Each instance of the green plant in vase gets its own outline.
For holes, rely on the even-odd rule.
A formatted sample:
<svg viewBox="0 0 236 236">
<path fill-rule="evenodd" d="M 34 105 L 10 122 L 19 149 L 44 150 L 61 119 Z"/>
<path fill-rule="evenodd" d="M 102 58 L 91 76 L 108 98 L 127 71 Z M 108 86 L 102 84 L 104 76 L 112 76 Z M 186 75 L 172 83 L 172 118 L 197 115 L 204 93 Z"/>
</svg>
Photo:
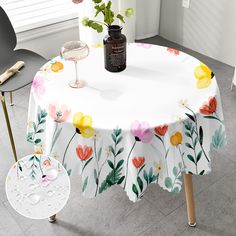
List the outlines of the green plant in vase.
<svg viewBox="0 0 236 236">
<path fill-rule="evenodd" d="M 133 8 L 128 8 L 121 12 L 115 12 L 112 8 L 112 1 L 92 0 L 94 5 L 95 13 L 94 18 L 99 17 L 97 16 L 102 16 L 102 21 L 95 20 L 88 17 L 84 17 L 82 21 L 82 25 L 86 27 L 90 27 L 91 28 L 99 33 L 103 32 L 104 26 L 108 28 L 108 35 L 104 37 L 103 41 L 104 47 L 104 57 L 105 67 L 108 71 L 113 72 L 118 72 L 123 71 L 126 67 L 126 49 L 127 41 L 125 35 L 121 34 L 122 26 L 114 24 L 113 23 L 118 20 L 122 23 L 125 23 L 125 18 L 128 18 L 134 15 L 134 11 Z"/>
<path fill-rule="evenodd" d="M 133 8 L 128 8 L 124 11 L 124 15 L 121 13 L 116 13 L 111 9 L 112 5 L 112 3 L 113 2 L 109 1 L 106 3 L 102 0 L 92 0 L 94 4 L 94 8 L 96 11 L 95 16 L 94 14 L 95 19 L 100 13 L 103 17 L 103 21 L 98 21 L 93 19 L 89 19 L 89 17 L 84 17 L 82 21 L 83 26 L 89 27 L 95 30 L 99 33 L 103 32 L 103 26 L 105 26 L 109 28 L 114 22 L 117 19 L 121 21 L 123 23 L 125 23 L 125 17 L 127 18 L 133 16 L 134 12 Z"/>
</svg>

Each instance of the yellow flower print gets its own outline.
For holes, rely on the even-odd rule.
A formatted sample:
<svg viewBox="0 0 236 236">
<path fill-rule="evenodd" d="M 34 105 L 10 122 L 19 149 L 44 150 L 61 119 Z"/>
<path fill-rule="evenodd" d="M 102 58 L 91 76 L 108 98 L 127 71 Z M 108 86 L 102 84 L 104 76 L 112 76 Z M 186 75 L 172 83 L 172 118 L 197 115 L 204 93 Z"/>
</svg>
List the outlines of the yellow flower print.
<svg viewBox="0 0 236 236">
<path fill-rule="evenodd" d="M 176 146 L 182 143 L 183 139 L 183 138 L 182 134 L 178 131 L 174 133 L 173 133 L 170 138 L 170 143 L 174 146 Z"/>
<path fill-rule="evenodd" d="M 75 126 L 76 130 L 76 132 L 80 134 L 85 138 L 89 138 L 93 136 L 94 136 L 94 129 L 92 127 L 92 119 L 91 117 L 87 115 L 83 115 L 83 113 L 79 112 L 75 113 L 75 114 L 73 118 L 73 125 Z"/>
<path fill-rule="evenodd" d="M 212 79 L 214 76 L 213 72 L 211 71 L 209 67 L 202 63 L 199 64 L 201 65 L 197 67 L 194 72 L 195 77 L 198 81 L 197 80 L 197 85 L 198 89 L 201 89 L 209 87 L 211 83 Z"/>
<path fill-rule="evenodd" d="M 64 69 L 64 66 L 61 62 L 57 61 L 55 63 L 54 61 L 51 65 L 51 70 L 54 72 L 59 72 L 59 71 Z"/>
</svg>

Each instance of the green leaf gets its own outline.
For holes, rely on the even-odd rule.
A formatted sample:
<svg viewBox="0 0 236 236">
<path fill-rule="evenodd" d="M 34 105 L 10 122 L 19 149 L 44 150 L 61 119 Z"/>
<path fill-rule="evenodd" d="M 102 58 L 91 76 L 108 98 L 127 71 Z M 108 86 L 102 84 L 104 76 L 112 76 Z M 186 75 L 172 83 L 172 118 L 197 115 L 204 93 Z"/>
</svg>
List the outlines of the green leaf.
<svg viewBox="0 0 236 236">
<path fill-rule="evenodd" d="M 100 160 L 102 152 L 102 147 L 100 147 L 98 153 L 98 162 Z"/>
<path fill-rule="evenodd" d="M 117 128 L 115 131 L 115 133 L 117 137 L 121 134 L 122 130 L 123 129 Z"/>
<path fill-rule="evenodd" d="M 118 144 L 122 141 L 123 137 L 121 135 L 117 140 L 116 144 Z"/>
<path fill-rule="evenodd" d="M 90 163 L 93 158 L 91 158 L 87 160 L 83 168 L 84 170 L 86 166 Z"/>
<path fill-rule="evenodd" d="M 117 14 L 116 18 L 117 17 L 122 23 L 125 23 L 124 18 L 121 14 Z"/>
<path fill-rule="evenodd" d="M 189 143 L 185 143 L 185 145 L 189 148 L 193 149 L 192 145 Z"/>
<path fill-rule="evenodd" d="M 123 152 L 124 150 L 123 146 L 122 148 L 120 148 L 116 154 L 116 156 L 117 156 Z"/>
<path fill-rule="evenodd" d="M 132 190 L 136 195 L 138 199 L 138 190 L 135 184 L 133 184 L 132 186 Z"/>
<path fill-rule="evenodd" d="M 220 126 L 218 130 L 217 128 L 212 138 L 211 147 L 214 148 L 218 149 L 219 148 L 223 147 L 226 143 L 226 134 L 224 129 L 223 126 Z"/>
<path fill-rule="evenodd" d="M 44 131 L 44 129 L 41 129 L 36 132 L 37 133 L 43 133 Z"/>
<path fill-rule="evenodd" d="M 98 178 L 97 171 L 98 170 L 94 169 L 94 177 L 96 185 L 98 184 Z"/>
<path fill-rule="evenodd" d="M 200 175 L 204 175 L 205 170 L 203 170 L 198 174 Z"/>
<path fill-rule="evenodd" d="M 114 142 L 115 144 L 117 142 L 116 137 L 112 132 L 112 135 L 111 135 Z"/>
<path fill-rule="evenodd" d="M 109 150 L 112 152 L 113 156 L 117 156 L 116 155 L 114 148 L 111 146 L 109 146 Z"/>
<path fill-rule="evenodd" d="M 173 182 L 172 184 L 172 179 L 170 177 L 166 177 L 165 180 L 165 186 L 168 188 L 172 188 Z"/>
<path fill-rule="evenodd" d="M 180 191 L 181 190 L 177 187 L 174 187 L 171 192 L 175 193 L 179 193 Z"/>
<path fill-rule="evenodd" d="M 220 121 L 219 120 L 217 117 L 213 116 L 204 116 L 204 118 L 213 119 Z"/>
<path fill-rule="evenodd" d="M 70 176 L 72 171 L 70 168 L 68 171 L 67 169 L 67 173 L 69 177 Z"/>
<path fill-rule="evenodd" d="M 134 9 L 132 8 L 127 8 L 125 12 L 125 16 L 128 17 L 130 17 L 134 15 Z"/>
<path fill-rule="evenodd" d="M 36 156 L 35 155 L 35 160 L 39 163 L 40 163 L 40 159 Z"/>
<path fill-rule="evenodd" d="M 185 135 L 190 138 L 191 138 L 191 134 L 189 132 L 185 132 Z"/>
<path fill-rule="evenodd" d="M 137 180 L 138 183 L 141 193 L 143 189 L 143 181 L 142 180 L 138 175 Z"/>
<path fill-rule="evenodd" d="M 105 179 L 102 183 L 99 189 L 99 193 L 101 193 L 111 186 L 117 184 L 118 182 L 121 178 L 121 174 L 122 174 L 121 172 L 122 168 L 115 170 L 113 170 L 107 175 Z"/>
<path fill-rule="evenodd" d="M 125 160 L 120 160 L 117 164 L 116 169 L 117 169 L 123 165 L 124 161 Z"/>
<path fill-rule="evenodd" d="M 34 140 L 35 145 L 37 145 L 41 143 L 41 139 L 40 138 L 36 138 L 38 139 Z"/>
<path fill-rule="evenodd" d="M 178 168 L 176 167 L 173 168 L 173 173 L 176 178 L 178 175 Z"/>
<path fill-rule="evenodd" d="M 189 160 L 193 162 L 195 165 L 195 161 L 193 156 L 189 154 L 187 156 Z"/>
<path fill-rule="evenodd" d="M 191 120 L 194 122 L 195 122 L 195 120 L 194 116 L 190 115 L 192 114 L 185 113 L 187 117 L 188 116 L 190 119 Z"/>
<path fill-rule="evenodd" d="M 112 162 L 113 161 L 107 160 L 108 164 L 111 168 L 112 169 L 114 169 L 114 166 Z"/>
<path fill-rule="evenodd" d="M 93 0 L 94 3 L 97 4 L 101 3 L 103 1 L 101 0 Z"/>
<path fill-rule="evenodd" d="M 32 161 L 35 157 L 35 155 L 34 155 L 30 157 L 29 160 L 30 161 Z"/>
<path fill-rule="evenodd" d="M 144 169 L 143 176 L 146 181 L 148 185 L 149 183 L 148 175 L 146 171 L 146 170 L 145 171 Z"/>
<path fill-rule="evenodd" d="M 47 120 L 43 119 L 39 122 L 39 126 L 40 125 L 46 122 L 46 121 Z"/>
<path fill-rule="evenodd" d="M 35 122 L 32 123 L 33 127 L 35 133 L 37 129 Z"/>
<path fill-rule="evenodd" d="M 152 181 L 153 172 L 153 168 L 151 167 L 149 171 L 149 183 L 153 182 Z"/>
<path fill-rule="evenodd" d="M 195 149 L 196 146 L 198 141 L 198 137 L 197 136 L 194 140 L 193 145 Z"/>
<path fill-rule="evenodd" d="M 180 170 L 181 170 L 183 166 L 181 162 L 179 162 L 178 165 Z"/>
<path fill-rule="evenodd" d="M 202 146 L 203 142 L 203 129 L 201 125 L 199 128 L 199 142 Z"/>
<path fill-rule="evenodd" d="M 185 124 L 184 125 L 187 130 L 191 131 L 192 127 L 192 123 L 188 121 L 183 123 Z"/>
<path fill-rule="evenodd" d="M 202 154 L 202 150 L 198 153 L 196 162 L 198 163 L 198 162 L 201 158 Z"/>
<path fill-rule="evenodd" d="M 87 176 L 83 183 L 82 190 L 82 192 L 84 192 L 87 186 L 88 182 L 88 176 Z"/>
<path fill-rule="evenodd" d="M 121 184 L 125 178 L 125 176 L 123 176 L 118 180 L 117 184 Z"/>
</svg>

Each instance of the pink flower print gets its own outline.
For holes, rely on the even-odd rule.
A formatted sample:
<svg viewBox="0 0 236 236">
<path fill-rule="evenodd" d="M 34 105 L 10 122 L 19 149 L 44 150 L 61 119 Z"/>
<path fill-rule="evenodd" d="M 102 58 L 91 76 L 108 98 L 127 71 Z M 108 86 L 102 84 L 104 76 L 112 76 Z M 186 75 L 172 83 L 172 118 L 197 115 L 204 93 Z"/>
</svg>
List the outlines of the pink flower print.
<svg viewBox="0 0 236 236">
<path fill-rule="evenodd" d="M 140 141 L 144 143 L 149 143 L 153 138 L 153 134 L 150 129 L 149 124 L 147 122 L 143 122 L 135 121 L 131 126 L 131 132 L 135 138 L 136 141 Z"/>
<path fill-rule="evenodd" d="M 51 118 L 56 122 L 61 123 L 66 121 L 69 117 L 71 112 L 66 105 L 59 106 L 55 101 L 54 103 L 50 103 L 49 106 L 48 110 L 49 110 L 48 112 Z"/>
<path fill-rule="evenodd" d="M 41 95 L 45 94 L 46 90 L 44 86 L 44 82 L 45 82 L 43 78 L 39 76 L 36 76 L 33 81 L 32 86 L 33 91 L 35 95 L 39 98 L 41 97 Z"/>
<path fill-rule="evenodd" d="M 153 46 L 150 44 L 140 43 L 136 43 L 137 46 L 140 47 L 147 49 L 151 48 Z"/>
<path fill-rule="evenodd" d="M 72 0 L 73 3 L 78 4 L 83 2 L 83 0 Z"/>
<path fill-rule="evenodd" d="M 167 48 L 167 51 L 175 55 L 176 56 L 180 54 L 180 51 L 176 49 L 171 48 Z"/>
</svg>

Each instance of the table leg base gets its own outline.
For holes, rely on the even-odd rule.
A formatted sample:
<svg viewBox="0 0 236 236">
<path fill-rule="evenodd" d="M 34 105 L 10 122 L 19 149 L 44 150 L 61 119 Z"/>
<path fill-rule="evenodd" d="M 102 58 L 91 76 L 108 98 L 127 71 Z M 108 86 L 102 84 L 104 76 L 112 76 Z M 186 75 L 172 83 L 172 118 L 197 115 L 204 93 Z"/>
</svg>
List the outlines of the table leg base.
<svg viewBox="0 0 236 236">
<path fill-rule="evenodd" d="M 52 223 L 56 222 L 56 215 L 54 215 L 50 217 L 49 216 L 48 220 L 51 224 Z"/>
<path fill-rule="evenodd" d="M 188 225 L 191 227 L 196 227 L 197 223 L 196 225 L 196 221 L 195 223 L 190 223 L 189 221 Z"/>
</svg>

